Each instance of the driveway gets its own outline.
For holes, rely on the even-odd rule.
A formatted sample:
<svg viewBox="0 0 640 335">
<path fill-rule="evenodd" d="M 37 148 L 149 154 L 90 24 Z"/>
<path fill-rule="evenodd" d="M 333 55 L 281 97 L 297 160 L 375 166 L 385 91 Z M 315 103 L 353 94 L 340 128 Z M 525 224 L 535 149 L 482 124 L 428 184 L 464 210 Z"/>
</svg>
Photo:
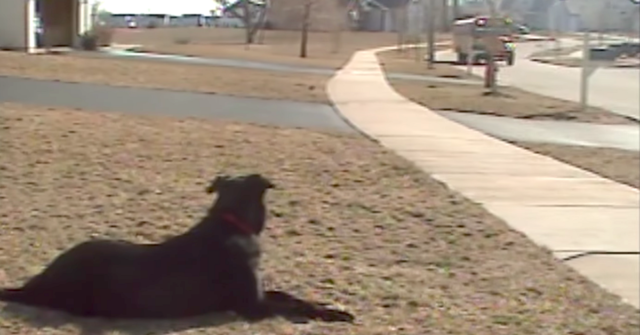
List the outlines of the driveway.
<svg viewBox="0 0 640 335">
<path fill-rule="evenodd" d="M 23 103 L 104 111 L 123 112 L 138 114 L 159 114 L 177 117 L 199 117 L 216 118 L 288 127 L 300 127 L 343 132 L 355 132 L 352 128 L 339 116 L 331 106 L 321 104 L 248 98 L 163 90 L 109 86 L 105 85 L 69 83 L 0 76 L 0 102 Z"/>
<path fill-rule="evenodd" d="M 540 42 L 538 43 L 519 43 L 517 51 L 517 60 L 514 66 L 500 68 L 499 79 L 501 84 L 510 85 L 535 93 L 556 98 L 579 102 L 579 95 L 580 69 L 544 64 L 526 59 L 531 53 L 553 47 L 550 42 Z M 591 77 L 590 81 L 589 104 L 593 106 L 600 107 L 615 113 L 640 120 L 640 69 L 626 68 L 608 68 L 606 69 L 598 69 Z M 438 52 L 437 57 L 441 60 L 455 60 L 455 54 L 450 50 Z M 482 75 L 485 69 L 481 66 L 476 66 L 473 70 L 475 74 Z M 563 45 L 579 44 L 581 42 L 574 40 L 562 40 Z"/>
</svg>

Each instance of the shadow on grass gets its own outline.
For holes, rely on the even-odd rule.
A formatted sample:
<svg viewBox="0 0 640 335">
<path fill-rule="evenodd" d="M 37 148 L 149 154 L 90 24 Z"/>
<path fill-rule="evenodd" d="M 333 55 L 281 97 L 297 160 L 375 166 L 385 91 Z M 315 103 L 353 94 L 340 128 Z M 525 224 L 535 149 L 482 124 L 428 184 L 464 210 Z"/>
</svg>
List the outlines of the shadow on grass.
<svg viewBox="0 0 640 335">
<path fill-rule="evenodd" d="M 0 317 L 17 319 L 40 331 L 44 328 L 57 328 L 67 325 L 74 325 L 78 327 L 81 335 L 106 335 L 114 331 L 120 332 L 127 335 L 166 335 L 193 329 L 219 327 L 227 324 L 244 322 L 246 321 L 232 313 L 214 313 L 196 317 L 176 319 L 113 320 L 94 318 L 81 318 L 58 312 L 33 308 L 17 304 L 9 303 L 1 312 Z M 266 291 L 265 298 L 271 307 L 276 311 L 274 317 L 281 317 L 292 323 L 306 323 L 312 320 L 327 322 L 353 322 L 355 318 L 354 314 L 329 307 L 328 303 L 303 300 L 292 295 L 281 291 Z"/>
</svg>

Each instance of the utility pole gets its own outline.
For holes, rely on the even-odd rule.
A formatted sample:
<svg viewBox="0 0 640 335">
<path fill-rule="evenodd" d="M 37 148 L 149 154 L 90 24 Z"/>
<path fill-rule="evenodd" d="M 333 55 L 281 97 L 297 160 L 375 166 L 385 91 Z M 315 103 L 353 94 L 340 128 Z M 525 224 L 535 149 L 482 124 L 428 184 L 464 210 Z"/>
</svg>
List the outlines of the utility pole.
<svg viewBox="0 0 640 335">
<path fill-rule="evenodd" d="M 450 18 L 449 4 L 449 0 L 442 0 L 441 3 L 441 10 L 442 28 L 444 32 L 449 32 L 451 27 L 451 23 L 452 21 Z"/>
<path fill-rule="evenodd" d="M 457 20 L 460 14 L 459 11 L 459 0 L 453 0 L 452 3 L 452 15 L 454 20 Z"/>
<path fill-rule="evenodd" d="M 424 7 L 427 24 L 427 36 L 428 68 L 433 70 L 435 61 L 435 25 L 434 4 L 433 6 L 434 0 L 423 0 Z"/>
<path fill-rule="evenodd" d="M 590 31 L 586 30 L 583 35 L 582 62 L 581 66 L 580 87 L 580 110 L 585 112 L 588 106 L 588 98 L 589 78 L 595 70 L 593 65 L 591 61 L 590 48 Z"/>
</svg>

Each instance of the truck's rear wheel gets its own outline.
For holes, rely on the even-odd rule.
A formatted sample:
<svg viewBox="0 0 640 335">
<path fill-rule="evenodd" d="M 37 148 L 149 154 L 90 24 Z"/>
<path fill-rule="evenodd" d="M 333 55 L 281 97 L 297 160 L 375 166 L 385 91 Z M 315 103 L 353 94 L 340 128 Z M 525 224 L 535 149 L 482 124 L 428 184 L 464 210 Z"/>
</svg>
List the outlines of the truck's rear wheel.
<svg viewBox="0 0 640 335">
<path fill-rule="evenodd" d="M 460 64 L 466 64 L 467 62 L 468 55 L 464 53 L 457 53 L 457 63 Z"/>
<path fill-rule="evenodd" d="M 515 57 L 514 53 L 510 53 L 507 55 L 506 62 L 508 66 L 513 66 L 515 62 Z"/>
</svg>

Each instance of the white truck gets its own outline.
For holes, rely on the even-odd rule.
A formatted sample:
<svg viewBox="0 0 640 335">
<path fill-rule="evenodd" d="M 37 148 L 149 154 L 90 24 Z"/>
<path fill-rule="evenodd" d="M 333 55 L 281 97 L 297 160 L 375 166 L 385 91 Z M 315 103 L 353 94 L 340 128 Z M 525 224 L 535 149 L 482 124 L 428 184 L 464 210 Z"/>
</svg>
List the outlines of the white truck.
<svg viewBox="0 0 640 335">
<path fill-rule="evenodd" d="M 487 60 L 489 55 L 489 51 L 492 51 L 496 60 L 503 60 L 509 65 L 513 65 L 515 61 L 515 46 L 513 36 L 513 29 L 514 27 L 509 19 L 497 18 L 496 19 L 483 16 L 455 20 L 452 31 L 453 37 L 453 46 L 456 53 L 458 62 L 464 64 L 470 61 L 474 63 L 481 60 Z"/>
</svg>

